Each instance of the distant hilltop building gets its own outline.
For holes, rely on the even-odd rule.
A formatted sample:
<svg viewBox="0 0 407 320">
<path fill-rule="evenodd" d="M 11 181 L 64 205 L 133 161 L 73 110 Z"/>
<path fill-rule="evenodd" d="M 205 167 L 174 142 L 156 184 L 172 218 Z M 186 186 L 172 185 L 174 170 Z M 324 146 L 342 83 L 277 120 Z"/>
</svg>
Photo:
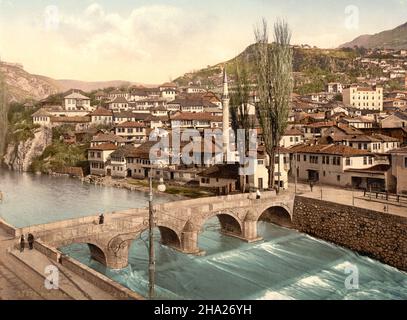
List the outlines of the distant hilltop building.
<svg viewBox="0 0 407 320">
<path fill-rule="evenodd" d="M 339 94 L 343 92 L 343 87 L 341 83 L 337 82 L 332 82 L 334 83 L 328 83 L 327 88 L 327 92 L 330 93 Z"/>
<path fill-rule="evenodd" d="M 16 67 L 21 69 L 25 69 L 24 68 L 23 64 L 17 63 L 13 63 L 5 62 L 0 60 L 0 62 L 3 66 Z"/>
<path fill-rule="evenodd" d="M 383 111 L 383 88 L 376 86 L 372 87 L 368 87 L 350 86 L 349 88 L 343 89 L 343 103 L 348 106 L 361 110 Z"/>
</svg>

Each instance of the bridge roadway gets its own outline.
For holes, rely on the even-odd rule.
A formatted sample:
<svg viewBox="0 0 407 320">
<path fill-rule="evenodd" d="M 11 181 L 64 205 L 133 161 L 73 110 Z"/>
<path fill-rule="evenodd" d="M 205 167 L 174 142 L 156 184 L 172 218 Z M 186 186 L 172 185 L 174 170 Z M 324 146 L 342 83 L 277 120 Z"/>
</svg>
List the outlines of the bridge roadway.
<svg viewBox="0 0 407 320">
<path fill-rule="evenodd" d="M 275 192 L 263 192 L 261 199 L 255 199 L 254 194 L 243 194 L 178 201 L 153 206 L 155 218 L 155 225 L 159 228 L 161 236 L 161 243 L 187 254 L 198 254 L 202 251 L 198 248 L 198 237 L 206 221 L 217 215 L 221 225 L 221 232 L 227 235 L 239 238 L 245 241 L 252 242 L 260 240 L 257 233 L 257 224 L 258 220 L 279 221 L 290 225 L 293 216 L 294 198 L 292 193 L 284 192 L 277 196 Z M 16 239 L 22 234 L 31 233 L 40 241 L 50 247 L 57 248 L 76 243 L 87 243 L 90 249 L 92 258 L 113 269 L 125 268 L 128 264 L 128 252 L 132 241 L 140 237 L 141 233 L 148 229 L 148 209 L 140 208 L 106 214 L 104 224 L 98 225 L 98 216 L 92 216 L 21 228 L 15 230 Z"/>
</svg>

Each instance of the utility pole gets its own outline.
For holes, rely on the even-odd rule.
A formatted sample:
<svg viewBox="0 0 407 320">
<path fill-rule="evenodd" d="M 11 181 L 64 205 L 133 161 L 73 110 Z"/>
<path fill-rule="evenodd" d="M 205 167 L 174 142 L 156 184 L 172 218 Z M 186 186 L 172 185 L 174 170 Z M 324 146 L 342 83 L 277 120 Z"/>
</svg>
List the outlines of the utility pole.
<svg viewBox="0 0 407 320">
<path fill-rule="evenodd" d="M 151 301 L 154 297 L 155 274 L 155 266 L 154 245 L 154 240 L 153 236 L 154 226 L 154 219 L 152 201 L 153 203 L 153 198 L 152 171 L 152 167 L 150 170 L 149 185 L 150 185 L 149 202 L 149 298 Z"/>
<path fill-rule="evenodd" d="M 294 154 L 295 158 L 295 196 L 297 193 L 297 178 L 298 180 L 297 173 L 297 153 Z"/>
<path fill-rule="evenodd" d="M 352 205 L 354 208 L 355 204 L 355 198 L 354 193 L 354 189 L 352 186 Z"/>
</svg>

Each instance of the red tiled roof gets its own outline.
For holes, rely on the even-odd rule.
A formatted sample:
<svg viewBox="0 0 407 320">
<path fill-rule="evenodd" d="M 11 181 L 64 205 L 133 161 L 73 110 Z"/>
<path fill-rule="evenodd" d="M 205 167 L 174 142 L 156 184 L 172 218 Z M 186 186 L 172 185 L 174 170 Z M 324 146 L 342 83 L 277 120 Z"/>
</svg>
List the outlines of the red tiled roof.
<svg viewBox="0 0 407 320">
<path fill-rule="evenodd" d="M 295 128 L 290 128 L 286 129 L 286 130 L 284 134 L 284 136 L 292 136 L 303 135 L 303 134 L 299 129 Z"/>
<path fill-rule="evenodd" d="M 90 114 L 92 116 L 113 116 L 113 115 L 112 111 L 108 110 L 104 108 L 100 107 Z"/>
<path fill-rule="evenodd" d="M 114 100 L 109 102 L 110 103 L 128 103 L 127 99 L 121 96 L 117 96 Z"/>
<path fill-rule="evenodd" d="M 109 143 L 104 143 L 106 144 L 102 144 L 88 148 L 88 150 L 100 150 L 104 151 L 115 150 L 117 149 L 117 146 L 113 144 Z"/>
<path fill-rule="evenodd" d="M 116 127 L 119 128 L 143 128 L 147 126 L 143 123 L 131 121 L 128 121 L 117 125 Z"/>
<path fill-rule="evenodd" d="M 201 120 L 205 121 L 222 122 L 222 117 L 220 116 L 215 116 L 210 113 L 203 112 L 201 113 L 196 113 L 182 112 L 184 113 L 179 113 L 171 117 L 171 120 Z"/>
<path fill-rule="evenodd" d="M 334 121 L 331 121 L 327 122 L 319 122 L 306 125 L 304 126 L 309 127 L 316 128 L 331 127 L 335 125 L 335 122 Z"/>
<path fill-rule="evenodd" d="M 82 116 L 75 116 L 73 117 L 51 117 L 51 122 L 68 123 L 86 123 L 91 121 L 90 118 L 91 117 L 86 116 L 80 117 Z"/>
<path fill-rule="evenodd" d="M 291 153 L 296 153 L 319 154 L 324 154 L 344 156 L 355 156 L 372 155 L 370 151 L 356 149 L 348 146 L 340 145 L 326 145 L 320 144 L 322 145 L 302 145 L 294 146 L 290 148 Z"/>
</svg>

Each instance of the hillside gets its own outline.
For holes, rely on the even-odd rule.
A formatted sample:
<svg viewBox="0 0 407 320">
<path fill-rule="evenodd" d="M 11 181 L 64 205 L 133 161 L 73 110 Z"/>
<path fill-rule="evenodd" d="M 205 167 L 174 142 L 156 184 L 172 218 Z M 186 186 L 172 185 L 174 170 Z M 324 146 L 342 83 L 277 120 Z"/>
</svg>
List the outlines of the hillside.
<svg viewBox="0 0 407 320">
<path fill-rule="evenodd" d="M 90 92 L 90 91 L 111 87 L 117 87 L 128 86 L 131 84 L 130 82 L 117 80 L 118 81 L 101 81 L 93 82 L 73 80 L 55 80 L 58 85 L 62 90 L 63 91 L 67 91 L 72 88 L 81 90 L 86 92 Z"/>
<path fill-rule="evenodd" d="M 299 47 L 294 47 L 293 52 L 293 68 L 295 73 L 297 90 L 302 91 L 301 87 L 305 85 L 310 85 L 309 89 L 304 91 L 314 91 L 319 89 L 324 85 L 321 81 L 326 82 L 339 80 L 346 81 L 352 80 L 341 73 L 348 72 L 354 68 L 353 61 L 357 55 L 357 51 L 346 49 L 307 49 Z M 221 83 L 222 67 L 225 65 L 232 81 L 236 68 L 236 64 L 245 64 L 249 73 L 249 77 L 253 80 L 255 76 L 254 66 L 255 52 L 255 45 L 253 44 L 246 48 L 243 52 L 233 59 L 194 72 L 188 73 L 174 80 L 180 85 L 187 85 L 191 83 L 210 88 L 217 88 Z M 321 82 L 317 86 L 312 84 L 317 81 Z M 305 82 L 300 78 L 306 78 Z"/>
<path fill-rule="evenodd" d="M 407 49 L 407 23 L 406 23 L 391 30 L 384 31 L 373 35 L 363 35 L 358 37 L 352 41 L 346 43 L 339 46 L 342 48 L 348 47 L 352 48 L 356 46 L 360 47 L 364 47 L 369 49 L 380 48 L 393 49 L 398 50 L 403 49 Z"/>
<path fill-rule="evenodd" d="M 24 70 L 22 65 L 4 62 L 0 62 L 0 72 L 3 74 L 8 91 L 8 96 L 10 101 L 21 102 L 28 100 L 41 100 L 51 95 L 58 93 L 65 92 L 71 89 L 78 89 L 87 92 L 110 87 L 126 87 L 130 85 L 143 85 L 147 87 L 150 85 L 138 83 L 118 80 L 114 81 L 97 81 L 93 82 L 89 81 L 69 80 L 57 80 L 44 76 L 32 74 Z"/>
<path fill-rule="evenodd" d="M 40 100 L 52 94 L 58 93 L 61 89 L 56 81 L 46 77 L 31 74 L 26 71 L 19 65 L 0 62 L 0 71 L 2 72 L 7 88 L 8 97 L 10 101 L 18 101 L 18 102 L 30 99 Z"/>
</svg>

